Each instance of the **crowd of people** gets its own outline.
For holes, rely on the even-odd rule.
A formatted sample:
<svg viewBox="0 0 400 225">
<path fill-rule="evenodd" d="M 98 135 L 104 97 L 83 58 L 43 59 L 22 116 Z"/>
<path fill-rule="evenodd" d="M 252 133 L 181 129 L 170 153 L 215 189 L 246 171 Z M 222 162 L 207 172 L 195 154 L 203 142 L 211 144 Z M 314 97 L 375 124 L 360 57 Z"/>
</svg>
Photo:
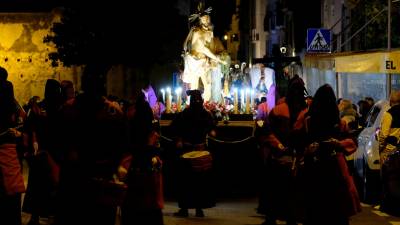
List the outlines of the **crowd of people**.
<svg viewBox="0 0 400 225">
<path fill-rule="evenodd" d="M 264 173 L 260 187 L 260 199 L 258 212 L 266 215 L 265 225 L 276 224 L 277 219 L 286 220 L 288 224 L 296 224 L 300 222 L 307 225 L 329 224 L 336 225 L 344 225 L 349 224 L 349 218 L 361 211 L 357 187 L 352 175 L 354 171 L 354 156 L 357 146 L 357 137 L 361 130 L 367 126 L 367 116 L 374 104 L 373 98 L 367 97 L 354 104 L 348 99 L 337 99 L 331 86 L 327 84 L 320 87 L 313 96 L 307 96 L 303 82 L 296 74 L 289 82 L 289 90 L 287 96 L 279 100 L 276 106 L 266 116 L 262 113 L 265 106 L 259 105 L 258 110 L 261 111 L 259 120 L 264 120 L 258 136 L 260 143 L 264 166 Z M 390 99 L 390 109 L 383 114 L 383 118 L 376 136 L 380 143 L 379 151 L 381 158 L 381 179 L 382 195 L 378 203 L 383 211 L 396 215 L 399 211 L 399 206 L 394 185 L 399 174 L 398 165 L 398 153 L 400 140 L 398 119 L 400 115 L 396 111 L 400 102 L 400 91 L 393 90 Z"/>
<path fill-rule="evenodd" d="M 21 224 L 21 211 L 31 214 L 29 225 L 39 224 L 39 218 L 53 216 L 56 224 L 114 224 L 117 204 L 121 205 L 124 224 L 133 224 L 132 220 L 139 221 L 144 217 L 148 220 L 158 215 L 158 223 L 150 224 L 162 224 L 161 210 L 163 201 L 162 196 L 161 170 L 153 170 L 153 167 L 161 167 L 162 163 L 158 156 L 157 129 L 153 124 L 153 111 L 146 100 L 145 89 L 138 94 L 134 105 L 122 106 L 111 98 L 104 97 L 100 85 L 89 84 L 84 93 L 76 95 L 72 82 L 48 79 L 45 86 L 44 99 L 34 96 L 24 107 L 20 107 L 14 97 L 13 86 L 7 79 L 7 71 L 0 67 L 0 166 L 1 170 L 0 201 L 0 220 L 5 224 Z M 147 179 L 140 176 L 155 178 L 148 184 L 155 186 L 152 190 L 136 186 L 136 179 Z M 21 167 L 23 159 L 28 162 L 29 170 L 28 182 L 25 188 Z M 127 168 L 126 181 L 127 187 L 116 181 L 124 176 L 122 168 L 128 160 L 131 164 Z M 124 193 L 123 200 L 109 199 L 107 190 Z M 137 204 L 137 190 L 141 193 L 145 190 L 149 191 L 148 198 L 139 195 L 147 204 Z M 21 195 L 25 191 L 25 196 L 21 206 Z"/>
<path fill-rule="evenodd" d="M 99 224 L 110 225 L 116 223 L 117 207 L 121 208 L 122 225 L 139 224 L 162 225 L 164 201 L 163 186 L 163 159 L 159 140 L 160 128 L 158 121 L 163 113 L 155 92 L 149 84 L 137 93 L 132 104 L 122 104 L 113 97 L 104 97 L 105 92 L 94 82 L 87 84 L 83 93 L 76 95 L 72 81 L 47 80 L 43 100 L 35 96 L 22 108 L 15 99 L 12 83 L 7 80 L 7 71 L 0 67 L 0 212 L 0 221 L 5 224 L 21 225 L 21 211 L 31 214 L 29 225 L 38 225 L 40 217 L 54 217 L 54 224 Z M 303 80 L 296 74 L 289 82 L 289 90 L 286 96 L 278 101 L 276 106 L 269 108 L 265 97 L 258 106 L 260 125 L 256 133 L 264 169 L 261 179 L 258 212 L 266 215 L 264 225 L 274 225 L 279 218 L 291 225 L 301 222 L 306 225 L 348 225 L 350 217 L 361 211 L 360 200 L 352 177 L 351 156 L 357 148 L 356 135 L 365 120 L 365 114 L 372 105 L 369 98 L 359 102 L 358 107 L 347 99 L 337 99 L 331 86 L 327 84 L 321 86 L 313 96 L 307 97 Z M 205 109 L 201 91 L 192 89 L 186 93 L 190 98 L 190 105 L 176 116 L 171 124 L 179 171 L 178 211 L 174 216 L 189 217 L 189 209 L 195 209 L 195 217 L 205 217 L 204 209 L 216 206 L 216 198 L 212 151 L 207 148 L 207 136 L 216 136 L 216 120 L 210 112 Z M 395 151 L 399 141 L 397 108 L 400 103 L 400 94 L 394 90 L 391 100 L 392 109 L 385 115 L 381 146 L 383 154 Z M 27 160 L 29 167 L 28 183 L 25 187 L 21 169 L 23 160 Z M 22 203 L 21 193 L 26 193 Z M 388 136 L 398 138 L 393 141 Z"/>
<path fill-rule="evenodd" d="M 77 94 L 71 81 L 58 81 L 54 79 L 47 79 L 43 99 L 37 96 L 32 97 L 24 107 L 20 107 L 14 96 L 13 84 L 7 80 L 8 73 L 4 68 L 0 68 L 0 182 L 0 221 L 10 225 L 21 224 L 21 211 L 31 215 L 29 225 L 38 225 L 41 217 L 52 217 L 56 225 L 69 224 L 115 224 L 117 208 L 121 208 L 121 224 L 163 224 L 162 210 L 164 203 L 162 170 L 163 166 L 159 141 L 159 120 L 166 107 L 159 101 L 152 86 L 148 84 L 134 96 L 132 103 L 119 101 L 115 96 L 104 97 L 105 91 L 96 81 L 86 83 L 82 93 Z M 213 130 L 215 121 L 212 116 L 203 106 L 203 97 L 197 89 L 187 93 L 191 98 L 191 104 L 173 124 L 176 144 L 180 156 L 195 150 L 201 150 L 208 165 L 204 167 L 202 161 L 199 168 L 191 171 L 190 158 L 180 157 L 182 170 L 180 186 L 184 190 L 178 198 L 180 210 L 175 216 L 188 216 L 188 209 L 195 208 L 197 217 L 204 217 L 203 208 L 213 207 L 215 203 L 210 180 L 212 176 L 211 163 L 212 159 L 204 144 L 206 136 Z M 21 168 L 25 159 L 28 163 L 29 171 L 27 187 L 25 186 Z M 197 190 L 209 187 L 209 198 L 198 196 Z M 25 192 L 25 198 L 21 200 L 21 194 Z"/>
</svg>

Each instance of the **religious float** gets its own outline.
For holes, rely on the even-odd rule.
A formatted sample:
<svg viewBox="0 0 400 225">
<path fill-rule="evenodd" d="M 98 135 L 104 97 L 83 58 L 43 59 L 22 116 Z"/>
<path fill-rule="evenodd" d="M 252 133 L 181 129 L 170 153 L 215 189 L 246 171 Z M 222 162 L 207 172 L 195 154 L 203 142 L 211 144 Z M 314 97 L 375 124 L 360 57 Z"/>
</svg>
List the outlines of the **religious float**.
<svg viewBox="0 0 400 225">
<path fill-rule="evenodd" d="M 274 70 L 261 64 L 253 65 L 248 65 L 244 62 L 231 64 L 229 56 L 212 36 L 212 27 L 207 9 L 194 14 L 190 18 L 191 22 L 198 21 L 198 25 L 193 25 L 185 41 L 183 55 L 184 69 L 179 76 L 179 82 L 173 86 L 167 86 L 161 89 L 162 101 L 165 105 L 165 110 L 160 119 L 160 142 L 167 160 L 165 172 L 170 175 L 166 181 L 167 192 L 174 192 L 175 177 L 176 153 L 173 131 L 170 125 L 179 113 L 189 106 L 190 96 L 185 95 L 187 90 L 201 90 L 203 94 L 204 107 L 211 112 L 216 120 L 216 136 L 207 136 L 207 145 L 213 157 L 213 165 L 218 181 L 216 187 L 223 192 L 239 190 L 245 190 L 250 187 L 255 180 L 253 176 L 257 165 L 258 152 L 255 134 L 258 126 L 256 121 L 257 113 L 257 107 L 261 97 L 266 97 L 268 104 L 271 108 L 275 105 L 275 85 Z M 172 163 L 168 163 L 170 159 Z"/>
</svg>

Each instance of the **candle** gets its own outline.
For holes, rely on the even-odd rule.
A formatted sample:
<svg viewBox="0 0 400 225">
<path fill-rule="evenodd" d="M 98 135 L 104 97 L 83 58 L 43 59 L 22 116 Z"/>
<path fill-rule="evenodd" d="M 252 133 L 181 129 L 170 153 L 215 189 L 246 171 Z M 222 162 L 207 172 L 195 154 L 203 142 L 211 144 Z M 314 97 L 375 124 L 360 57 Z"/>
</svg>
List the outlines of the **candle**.
<svg viewBox="0 0 400 225">
<path fill-rule="evenodd" d="M 166 113 L 169 113 L 173 112 L 171 110 L 171 90 L 168 86 L 166 96 Z"/>
<path fill-rule="evenodd" d="M 241 89 L 240 94 L 241 95 L 240 98 L 241 102 L 240 109 L 241 112 L 244 111 L 245 107 L 244 109 L 245 105 L 245 94 L 244 89 Z"/>
<path fill-rule="evenodd" d="M 177 104 L 177 112 L 181 112 L 181 104 L 182 104 L 181 102 L 182 98 L 181 100 L 181 95 L 182 89 L 180 88 L 178 88 L 175 90 L 176 94 L 177 102 L 176 100 Z"/>
<path fill-rule="evenodd" d="M 245 94 L 246 92 L 246 102 L 245 113 L 248 114 L 250 113 L 250 89 L 247 88 Z"/>
<path fill-rule="evenodd" d="M 230 94 L 229 89 L 229 80 L 228 75 L 226 75 L 224 80 L 223 95 L 225 97 L 229 95 Z"/>
<path fill-rule="evenodd" d="M 251 101 L 251 107 L 254 107 L 254 92 L 255 94 L 254 89 L 251 89 L 251 94 L 250 92 L 251 97 L 250 95 Z"/>
<path fill-rule="evenodd" d="M 234 105 L 233 112 L 234 114 L 238 114 L 238 89 L 236 88 L 234 88 Z"/>
<path fill-rule="evenodd" d="M 162 100 L 165 105 L 165 90 L 163 89 L 161 89 L 162 96 Z"/>
</svg>

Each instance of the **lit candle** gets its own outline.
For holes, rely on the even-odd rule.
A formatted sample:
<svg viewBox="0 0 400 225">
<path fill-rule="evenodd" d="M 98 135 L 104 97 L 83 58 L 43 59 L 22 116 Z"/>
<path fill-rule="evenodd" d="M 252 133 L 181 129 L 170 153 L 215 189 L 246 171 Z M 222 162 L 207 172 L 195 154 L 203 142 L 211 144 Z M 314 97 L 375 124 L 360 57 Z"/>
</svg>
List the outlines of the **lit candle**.
<svg viewBox="0 0 400 225">
<path fill-rule="evenodd" d="M 245 113 L 248 114 L 250 113 L 250 89 L 247 88 L 245 94 L 246 92 L 246 104 Z"/>
<path fill-rule="evenodd" d="M 240 109 L 241 113 L 244 109 L 245 105 L 245 97 L 244 93 L 245 95 L 244 89 L 241 89 L 240 94 L 240 98 L 241 102 Z"/>
<path fill-rule="evenodd" d="M 165 90 L 167 90 L 166 97 L 166 113 L 170 113 L 172 112 L 171 109 L 171 90 L 169 87 Z"/>
<path fill-rule="evenodd" d="M 181 102 L 182 98 L 181 100 L 181 95 L 182 89 L 180 88 L 178 88 L 175 90 L 176 94 L 177 102 L 176 100 L 177 104 L 177 112 L 181 112 L 181 104 L 182 104 Z"/>
<path fill-rule="evenodd" d="M 229 95 L 230 95 L 229 86 L 229 80 L 228 75 L 226 75 L 224 80 L 223 95 L 225 97 Z"/>
<path fill-rule="evenodd" d="M 163 102 L 165 105 L 165 90 L 163 89 L 161 89 L 162 97 Z"/>
<path fill-rule="evenodd" d="M 254 107 L 254 92 L 255 94 L 254 89 L 251 89 L 251 94 L 250 92 L 251 97 L 250 95 L 251 101 L 251 107 Z"/>
<path fill-rule="evenodd" d="M 238 89 L 236 88 L 234 88 L 234 105 L 233 112 L 234 114 L 238 114 Z"/>
</svg>

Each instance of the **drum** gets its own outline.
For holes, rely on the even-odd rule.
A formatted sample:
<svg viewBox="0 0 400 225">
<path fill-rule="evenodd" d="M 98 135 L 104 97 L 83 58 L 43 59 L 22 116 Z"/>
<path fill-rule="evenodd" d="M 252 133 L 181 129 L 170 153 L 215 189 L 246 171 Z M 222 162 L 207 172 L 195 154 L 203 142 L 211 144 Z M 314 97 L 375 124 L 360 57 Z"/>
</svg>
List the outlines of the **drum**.
<svg viewBox="0 0 400 225">
<path fill-rule="evenodd" d="M 212 167 L 212 157 L 209 151 L 191 151 L 182 155 L 181 158 L 187 162 L 191 167 L 193 170 L 198 172 L 210 170 Z"/>
</svg>

